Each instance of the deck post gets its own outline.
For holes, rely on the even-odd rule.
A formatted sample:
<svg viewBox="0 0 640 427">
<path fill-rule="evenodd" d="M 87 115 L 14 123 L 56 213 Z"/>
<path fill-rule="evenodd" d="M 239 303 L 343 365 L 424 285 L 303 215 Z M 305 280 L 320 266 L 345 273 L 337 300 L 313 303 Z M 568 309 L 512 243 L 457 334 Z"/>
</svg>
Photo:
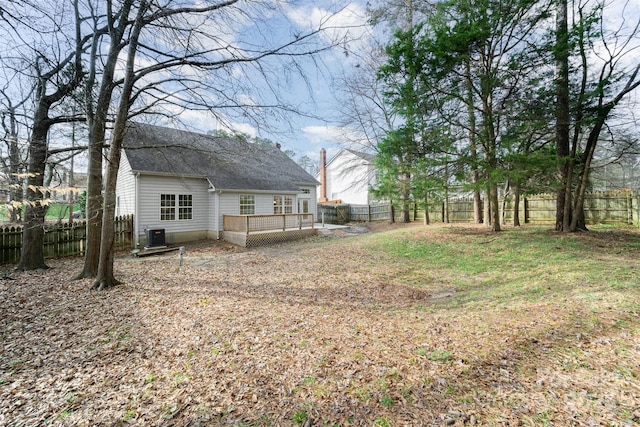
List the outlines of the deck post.
<svg viewBox="0 0 640 427">
<path fill-rule="evenodd" d="M 246 235 L 249 235 L 249 230 L 250 230 L 249 226 L 250 222 L 250 218 L 247 214 L 247 216 L 245 216 L 246 222 L 245 227 L 246 225 Z"/>
<path fill-rule="evenodd" d="M 283 231 L 286 231 L 286 214 L 282 214 L 283 222 Z"/>
</svg>

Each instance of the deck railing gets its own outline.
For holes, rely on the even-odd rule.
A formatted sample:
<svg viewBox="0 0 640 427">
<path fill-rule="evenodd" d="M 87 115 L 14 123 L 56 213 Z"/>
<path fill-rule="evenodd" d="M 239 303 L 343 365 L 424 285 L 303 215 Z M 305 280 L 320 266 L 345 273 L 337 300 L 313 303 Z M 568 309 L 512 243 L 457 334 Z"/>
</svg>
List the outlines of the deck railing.
<svg viewBox="0 0 640 427">
<path fill-rule="evenodd" d="M 262 215 L 224 215 L 223 218 L 224 231 L 239 232 L 248 234 L 257 232 L 280 231 L 307 228 L 314 228 L 314 215 L 310 213 L 303 213 L 299 214 L 284 214 Z"/>
</svg>

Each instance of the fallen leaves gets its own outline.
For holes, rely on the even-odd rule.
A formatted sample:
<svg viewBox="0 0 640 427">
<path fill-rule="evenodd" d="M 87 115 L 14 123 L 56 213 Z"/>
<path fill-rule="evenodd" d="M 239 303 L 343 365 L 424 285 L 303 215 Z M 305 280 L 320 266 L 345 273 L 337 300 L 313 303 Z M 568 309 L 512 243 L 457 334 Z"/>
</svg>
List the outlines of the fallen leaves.
<svg viewBox="0 0 640 427">
<path fill-rule="evenodd" d="M 508 425 L 633 425 L 640 409 L 638 312 L 613 306 L 587 319 L 579 301 L 560 306 L 556 301 L 487 309 L 479 305 L 441 307 L 459 291 L 433 278 L 421 289 L 398 280 L 407 267 L 367 261 L 366 247 L 359 246 L 355 237 L 325 238 L 249 250 L 207 243 L 189 249 L 181 267 L 176 254 L 134 260 L 123 253 L 115 267 L 124 284 L 105 293 L 88 291 L 91 281 L 68 281 L 69 272 L 80 270 L 81 259 L 54 260 L 49 271 L 21 273 L 0 282 L 0 425 L 44 425 L 276 425 Z"/>
</svg>

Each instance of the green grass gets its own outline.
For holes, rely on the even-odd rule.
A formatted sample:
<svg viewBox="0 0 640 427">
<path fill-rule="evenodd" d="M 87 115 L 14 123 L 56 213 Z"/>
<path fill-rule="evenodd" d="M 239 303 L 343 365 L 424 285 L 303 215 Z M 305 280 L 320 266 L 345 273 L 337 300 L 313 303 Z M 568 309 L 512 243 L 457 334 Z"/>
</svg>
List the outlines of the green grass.
<svg viewBox="0 0 640 427">
<path fill-rule="evenodd" d="M 296 424 L 300 425 L 304 424 L 307 419 L 308 419 L 308 415 L 306 411 L 298 411 L 292 416 L 292 421 Z"/>
<path fill-rule="evenodd" d="M 49 206 L 45 219 L 53 221 L 61 219 L 69 218 L 69 205 L 62 203 L 54 203 Z M 0 206 L 0 222 L 7 222 L 10 218 L 8 210 L 6 205 L 2 204 Z M 76 211 L 80 209 L 80 205 L 75 204 L 72 211 Z M 24 207 L 23 209 L 23 218 L 24 216 Z"/>
<path fill-rule="evenodd" d="M 448 307 L 486 300 L 496 304 L 543 301 L 552 295 L 565 294 L 579 294 L 588 299 L 595 299 L 611 289 L 623 290 L 640 286 L 637 273 L 640 233 L 633 229 L 622 230 L 612 233 L 610 229 L 594 227 L 587 233 L 572 234 L 559 233 L 540 227 L 525 227 L 494 233 L 485 230 L 465 227 L 442 227 L 430 229 L 429 233 L 420 234 L 417 228 L 408 228 L 386 233 L 372 234 L 366 237 L 368 250 L 385 259 L 387 264 L 403 266 L 389 276 L 397 283 L 425 289 L 453 289 L 453 298 L 442 299 L 442 303 Z"/>
</svg>

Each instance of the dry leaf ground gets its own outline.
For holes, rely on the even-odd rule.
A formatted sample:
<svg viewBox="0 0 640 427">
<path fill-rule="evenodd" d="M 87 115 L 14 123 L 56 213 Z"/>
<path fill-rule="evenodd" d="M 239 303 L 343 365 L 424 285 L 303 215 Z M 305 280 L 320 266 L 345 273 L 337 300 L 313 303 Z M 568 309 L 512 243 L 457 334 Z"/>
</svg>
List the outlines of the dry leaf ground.
<svg viewBox="0 0 640 427">
<path fill-rule="evenodd" d="M 392 426 L 477 425 L 631 426 L 640 424 L 640 279 L 625 277 L 624 286 L 603 288 L 589 283 L 587 291 L 572 287 L 563 292 L 550 290 L 558 279 L 543 270 L 530 272 L 531 278 L 545 283 L 530 296 L 508 295 L 495 299 L 482 280 L 484 273 L 476 273 L 467 287 L 461 287 L 455 269 L 432 271 L 427 258 L 419 269 L 414 261 L 401 262 L 384 251 L 383 237 L 437 241 L 459 238 L 478 239 L 478 246 L 491 245 L 492 235 L 476 227 L 377 226 L 379 233 L 362 233 L 372 226 L 360 225 L 337 235 L 249 250 L 211 241 L 188 245 L 183 266 L 179 267 L 177 253 L 139 259 L 120 253 L 115 266 L 123 285 L 102 293 L 88 291 L 90 282 L 68 280 L 81 267 L 81 259 L 53 260 L 50 270 L 15 274 L 0 281 L 0 426 L 53 426 L 340 425 Z M 618 252 L 615 239 L 638 238 L 637 232 L 631 231 L 593 242 L 600 252 L 593 261 L 618 266 L 625 275 L 638 273 L 640 252 Z"/>
</svg>

